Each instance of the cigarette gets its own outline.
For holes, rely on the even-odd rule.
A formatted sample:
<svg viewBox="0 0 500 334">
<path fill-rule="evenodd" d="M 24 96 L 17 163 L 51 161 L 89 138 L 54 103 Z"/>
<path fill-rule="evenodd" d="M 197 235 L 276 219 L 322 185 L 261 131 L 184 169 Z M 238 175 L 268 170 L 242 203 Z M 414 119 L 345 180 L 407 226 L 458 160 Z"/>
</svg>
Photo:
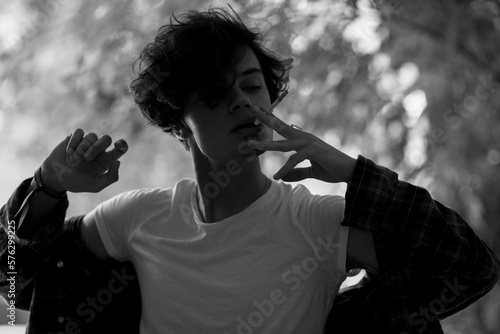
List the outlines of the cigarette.
<svg viewBox="0 0 500 334">
<path fill-rule="evenodd" d="M 273 109 L 279 105 L 279 104 L 284 98 L 288 93 L 288 90 L 285 90 L 270 106 L 270 107 L 265 110 L 265 112 L 270 113 L 271 113 Z M 261 123 L 259 120 L 255 120 L 253 124 L 257 125 Z"/>
<path fill-rule="evenodd" d="M 271 112 L 274 108 L 278 106 L 279 102 L 280 104 L 281 102 L 288 93 L 288 90 L 285 90 L 271 105 L 267 110 L 269 112 Z"/>
</svg>

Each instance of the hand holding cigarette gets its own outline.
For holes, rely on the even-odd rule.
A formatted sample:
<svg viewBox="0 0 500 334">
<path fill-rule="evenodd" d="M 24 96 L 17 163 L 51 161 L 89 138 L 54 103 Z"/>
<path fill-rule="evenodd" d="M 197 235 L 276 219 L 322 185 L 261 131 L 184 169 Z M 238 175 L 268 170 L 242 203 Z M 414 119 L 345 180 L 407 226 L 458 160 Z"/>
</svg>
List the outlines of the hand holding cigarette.
<svg viewBox="0 0 500 334">
<path fill-rule="evenodd" d="M 267 113 L 271 113 L 281 102 L 287 95 L 288 94 L 288 90 L 286 90 L 281 94 L 280 94 L 276 100 L 266 109 L 263 109 L 263 111 Z M 261 123 L 258 119 L 253 123 L 256 125 L 260 124 Z"/>
<path fill-rule="evenodd" d="M 269 128 L 273 129 L 285 139 L 272 141 L 251 139 L 247 141 L 248 146 L 253 148 L 257 151 L 273 151 L 286 152 L 295 151 L 296 153 L 292 155 L 285 164 L 273 177 L 276 179 L 281 179 L 285 181 L 299 181 L 308 178 L 314 178 L 322 181 L 334 183 L 339 182 L 347 182 L 352 174 L 356 160 L 352 158 L 335 148 L 326 143 L 316 136 L 301 129 L 294 125 L 290 125 L 284 122 L 271 112 L 283 99 L 287 95 L 287 90 L 280 97 L 273 102 L 269 108 L 260 108 L 253 106 L 251 109 L 253 115 L 262 123 Z M 296 168 L 296 165 L 305 160 L 309 160 L 311 166 Z"/>
</svg>

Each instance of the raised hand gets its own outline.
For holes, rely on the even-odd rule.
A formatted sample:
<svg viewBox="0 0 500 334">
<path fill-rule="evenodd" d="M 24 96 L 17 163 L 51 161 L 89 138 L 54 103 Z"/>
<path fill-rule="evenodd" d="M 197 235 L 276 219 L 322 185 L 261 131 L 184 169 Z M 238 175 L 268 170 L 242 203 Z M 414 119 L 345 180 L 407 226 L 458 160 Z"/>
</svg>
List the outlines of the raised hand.
<svg viewBox="0 0 500 334">
<path fill-rule="evenodd" d="M 279 151 L 283 152 L 296 151 L 279 171 L 274 176 L 275 179 L 282 179 L 285 181 L 299 181 L 308 178 L 315 178 L 322 181 L 334 183 L 341 182 L 348 182 L 355 166 L 356 160 L 333 147 L 329 145 L 314 135 L 290 126 L 262 107 L 260 108 L 253 106 L 251 110 L 255 117 L 263 123 L 278 132 L 286 140 L 270 141 L 262 141 L 248 140 L 248 146 L 264 151 Z M 310 160 L 311 166 L 304 168 L 293 168 L 299 163 L 306 159 Z"/>
<path fill-rule="evenodd" d="M 120 164 L 118 159 L 129 150 L 127 143 L 122 139 L 115 142 L 114 148 L 109 151 L 105 150 L 111 145 L 112 141 L 111 136 L 105 135 L 98 138 L 96 134 L 92 132 L 85 134 L 82 129 L 76 129 L 72 134 L 64 139 L 50 154 L 42 164 L 41 177 L 44 185 L 58 191 L 83 192 L 98 192 L 110 185 L 118 180 L 118 172 Z"/>
</svg>

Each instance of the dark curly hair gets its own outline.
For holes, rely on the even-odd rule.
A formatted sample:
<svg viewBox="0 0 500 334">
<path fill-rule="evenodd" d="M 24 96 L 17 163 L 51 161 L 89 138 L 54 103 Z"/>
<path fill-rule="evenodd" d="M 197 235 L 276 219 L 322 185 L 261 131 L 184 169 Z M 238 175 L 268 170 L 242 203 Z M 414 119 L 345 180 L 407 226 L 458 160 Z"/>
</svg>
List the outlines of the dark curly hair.
<svg viewBox="0 0 500 334">
<path fill-rule="evenodd" d="M 221 8 L 211 8 L 204 12 L 190 11 L 179 16 L 172 14 L 169 24 L 161 27 L 154 41 L 146 45 L 135 63 L 139 62 L 138 71 L 133 71 L 137 76 L 129 85 L 130 91 L 141 111 L 151 124 L 157 126 L 167 133 L 173 135 L 173 129 L 187 127 L 182 119 L 187 101 L 194 96 L 199 97 L 197 101 L 207 105 L 213 105 L 223 100 L 227 91 L 234 83 L 229 74 L 243 54 L 243 46 L 248 46 L 254 53 L 259 61 L 272 102 L 286 87 L 288 80 L 287 74 L 291 62 L 278 56 L 263 46 L 263 36 L 261 32 L 251 31 L 234 11 L 230 12 Z M 189 140 L 181 139 L 186 149 L 190 149 Z"/>
</svg>

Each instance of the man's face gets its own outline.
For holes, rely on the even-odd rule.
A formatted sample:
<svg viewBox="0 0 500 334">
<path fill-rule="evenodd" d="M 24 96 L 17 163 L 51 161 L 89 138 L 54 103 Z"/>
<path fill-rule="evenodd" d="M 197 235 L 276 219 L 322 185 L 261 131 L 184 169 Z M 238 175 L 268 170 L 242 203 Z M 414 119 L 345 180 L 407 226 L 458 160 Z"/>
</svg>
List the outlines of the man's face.
<svg viewBox="0 0 500 334">
<path fill-rule="evenodd" d="M 200 102 L 190 104 L 186 107 L 184 120 L 192 132 L 191 145 L 196 145 L 199 149 L 210 161 L 223 163 L 232 159 L 240 159 L 251 154 L 252 150 L 245 144 L 249 138 L 260 139 L 271 136 L 270 129 L 261 125 L 253 126 L 254 117 L 250 111 L 250 106 L 263 107 L 268 107 L 271 103 L 269 94 L 259 62 L 252 50 L 246 47 L 244 55 L 236 65 L 234 71 L 235 78 L 234 85 L 229 89 L 220 103 L 214 106 L 207 106 Z M 245 124 L 235 128 L 240 122 L 245 120 Z"/>
</svg>

